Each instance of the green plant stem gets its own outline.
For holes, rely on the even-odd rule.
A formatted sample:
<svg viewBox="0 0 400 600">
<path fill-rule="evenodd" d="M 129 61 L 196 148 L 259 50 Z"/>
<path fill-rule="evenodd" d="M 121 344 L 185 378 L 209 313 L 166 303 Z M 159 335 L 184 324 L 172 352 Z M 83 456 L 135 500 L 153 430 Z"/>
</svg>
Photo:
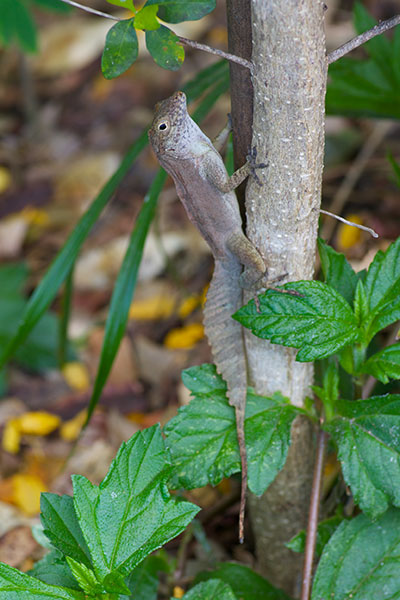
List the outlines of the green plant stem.
<svg viewBox="0 0 400 600">
<path fill-rule="evenodd" d="M 311 588 L 313 564 L 316 542 L 321 489 L 323 467 L 327 435 L 321 428 L 318 433 L 316 453 L 316 457 L 314 467 L 312 489 L 311 494 L 307 533 L 304 562 L 303 573 L 301 600 L 309 600 Z"/>
<path fill-rule="evenodd" d="M 61 302 L 61 310 L 60 321 L 59 336 L 58 357 L 59 367 L 62 368 L 66 361 L 66 353 L 68 338 L 68 328 L 71 310 L 71 301 L 73 290 L 73 277 L 74 265 L 71 269 L 69 274 L 66 279 Z"/>
</svg>

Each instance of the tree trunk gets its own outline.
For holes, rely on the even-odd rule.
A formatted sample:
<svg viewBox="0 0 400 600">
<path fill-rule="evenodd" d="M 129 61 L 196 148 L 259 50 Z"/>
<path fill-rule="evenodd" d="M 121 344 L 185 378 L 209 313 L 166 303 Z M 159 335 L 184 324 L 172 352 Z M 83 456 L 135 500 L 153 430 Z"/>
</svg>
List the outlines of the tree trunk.
<svg viewBox="0 0 400 600">
<path fill-rule="evenodd" d="M 313 276 L 323 161 L 324 133 L 324 103 L 327 68 L 323 23 L 324 3 L 320 0 L 251 0 L 252 20 L 254 109 L 252 146 L 257 147 L 257 161 L 268 161 L 268 168 L 258 171 L 262 187 L 252 178 L 246 191 L 247 235 L 266 259 L 271 279 L 287 274 L 286 280 L 309 279 Z M 250 506 L 260 572 L 276 585 L 293 594 L 298 594 L 302 557 L 285 548 L 284 543 L 306 524 L 313 464 L 313 445 L 312 428 L 305 419 L 296 419 L 292 429 L 292 443 L 286 466 L 261 499 L 251 497 Z M 312 365 L 295 362 L 295 351 L 263 341 L 246 331 L 246 340 L 250 382 L 259 393 L 266 394 L 279 390 L 295 404 L 301 406 L 312 382 Z"/>
</svg>

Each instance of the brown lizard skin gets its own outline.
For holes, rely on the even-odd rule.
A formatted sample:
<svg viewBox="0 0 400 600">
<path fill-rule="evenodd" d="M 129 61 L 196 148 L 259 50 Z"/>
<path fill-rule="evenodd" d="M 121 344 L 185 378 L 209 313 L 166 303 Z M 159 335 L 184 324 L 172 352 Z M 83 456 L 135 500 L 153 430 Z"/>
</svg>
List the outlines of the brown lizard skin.
<svg viewBox="0 0 400 600">
<path fill-rule="evenodd" d="M 215 269 L 209 289 L 204 314 L 205 331 L 211 346 L 213 357 L 218 371 L 227 383 L 229 403 L 235 407 L 237 433 L 242 467 L 242 486 L 239 531 L 239 539 L 243 541 L 245 498 L 247 483 L 247 470 L 244 425 L 247 383 L 246 362 L 242 326 L 230 317 L 243 303 L 242 288 L 255 289 L 261 287 L 266 271 L 264 260 L 242 231 L 242 223 L 236 196 L 234 190 L 251 171 L 247 163 L 230 178 L 220 155 L 211 142 L 189 115 L 186 106 L 186 95 L 178 91 L 169 98 L 156 105 L 154 119 L 149 132 L 150 143 L 161 165 L 173 178 L 177 191 L 190 219 L 198 229 L 212 250 L 215 262 Z"/>
</svg>

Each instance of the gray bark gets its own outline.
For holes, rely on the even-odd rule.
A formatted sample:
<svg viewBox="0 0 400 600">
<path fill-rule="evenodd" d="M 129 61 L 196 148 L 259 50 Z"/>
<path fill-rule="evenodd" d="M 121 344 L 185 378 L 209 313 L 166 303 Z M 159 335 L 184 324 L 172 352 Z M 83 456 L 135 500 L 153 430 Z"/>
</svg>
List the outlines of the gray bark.
<svg viewBox="0 0 400 600">
<path fill-rule="evenodd" d="M 323 2 L 318 0 L 252 0 L 252 11 L 254 111 L 252 145 L 257 147 L 257 161 L 268 161 L 268 168 L 258 171 L 262 187 L 253 179 L 249 182 L 246 193 L 247 235 L 266 259 L 271 279 L 286 273 L 286 280 L 309 279 L 313 277 L 323 161 L 324 133 L 324 104 L 327 68 L 323 22 Z M 298 587 L 302 557 L 286 549 L 283 544 L 300 529 L 304 527 L 307 516 L 311 484 L 313 457 L 312 429 L 305 419 L 298 419 L 292 429 L 292 445 L 285 467 L 261 499 L 251 498 L 251 515 L 256 542 L 259 570 L 275 584 L 293 594 Z M 266 394 L 279 390 L 297 406 L 301 406 L 312 381 L 312 365 L 295 363 L 295 351 L 260 340 L 247 331 L 246 340 L 250 382 L 259 393 Z"/>
</svg>

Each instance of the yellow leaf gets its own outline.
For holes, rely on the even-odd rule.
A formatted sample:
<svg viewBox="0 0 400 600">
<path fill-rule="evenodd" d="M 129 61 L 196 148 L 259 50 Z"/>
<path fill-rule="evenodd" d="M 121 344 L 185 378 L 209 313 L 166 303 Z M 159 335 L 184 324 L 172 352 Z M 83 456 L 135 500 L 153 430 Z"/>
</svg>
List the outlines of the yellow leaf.
<svg viewBox="0 0 400 600">
<path fill-rule="evenodd" d="M 11 176 L 9 169 L 8 169 L 4 166 L 0 166 L 0 194 L 4 192 L 10 187 L 12 179 Z"/>
<path fill-rule="evenodd" d="M 20 439 L 21 437 L 18 418 L 11 418 L 6 424 L 3 432 L 2 445 L 4 450 L 10 453 L 14 454 L 18 453 L 20 446 Z"/>
<path fill-rule="evenodd" d="M 17 418 L 20 434 L 36 435 L 47 435 L 56 429 L 59 425 L 61 421 L 60 417 L 43 411 L 39 411 L 35 412 L 26 412 Z"/>
<path fill-rule="evenodd" d="M 66 441 L 72 441 L 76 440 L 79 434 L 86 419 L 87 414 L 87 410 L 85 409 L 80 411 L 77 415 L 68 421 L 63 424 L 60 429 L 60 434 L 62 438 Z"/>
<path fill-rule="evenodd" d="M 69 362 L 62 367 L 62 371 L 64 378 L 70 387 L 78 391 L 87 391 L 90 386 L 90 379 L 88 371 L 85 365 L 81 363 L 77 362 Z"/>
<path fill-rule="evenodd" d="M 175 306 L 175 299 L 163 296 L 155 296 L 145 300 L 134 301 L 131 305 L 129 313 L 129 318 L 139 320 L 153 320 L 167 318 L 172 314 Z"/>
<path fill-rule="evenodd" d="M 198 295 L 193 295 L 184 299 L 180 305 L 178 309 L 178 314 L 181 319 L 185 319 L 188 316 L 198 307 L 201 302 L 201 297 Z"/>
<path fill-rule="evenodd" d="M 359 243 L 361 238 L 361 230 L 355 227 L 349 226 L 351 225 L 341 224 L 338 229 L 337 240 L 338 245 L 340 249 L 345 250 L 351 248 Z M 357 215 L 348 215 L 346 219 L 357 224 L 362 224 L 362 219 Z"/>
<path fill-rule="evenodd" d="M 183 598 L 185 592 L 184 591 L 180 586 L 175 586 L 173 590 L 173 598 L 175 599 L 179 599 Z"/>
<path fill-rule="evenodd" d="M 172 329 L 167 335 L 164 341 L 165 346 L 170 349 L 190 349 L 200 340 L 204 337 L 204 327 L 199 323 L 193 323 L 181 328 Z"/>
<path fill-rule="evenodd" d="M 40 512 L 40 493 L 47 491 L 47 488 L 43 481 L 36 475 L 22 474 L 15 474 L 12 478 L 14 494 L 13 495 L 13 502 L 23 511 L 28 515 L 32 516 Z"/>
</svg>

